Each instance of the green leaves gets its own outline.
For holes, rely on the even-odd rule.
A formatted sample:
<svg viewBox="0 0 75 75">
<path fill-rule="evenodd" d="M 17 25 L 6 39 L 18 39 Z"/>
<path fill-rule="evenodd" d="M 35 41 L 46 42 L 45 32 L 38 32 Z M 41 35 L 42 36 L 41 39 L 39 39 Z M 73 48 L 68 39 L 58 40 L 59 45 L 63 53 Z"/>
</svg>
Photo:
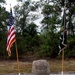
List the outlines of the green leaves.
<svg viewBox="0 0 75 75">
<path fill-rule="evenodd" d="M 60 3 L 60 0 L 42 0 L 38 2 L 33 2 L 30 0 L 24 0 L 26 1 L 19 0 L 21 3 L 21 5 L 18 4 L 18 5 L 14 7 L 14 20 L 16 27 L 16 34 L 18 35 L 16 35 L 18 47 L 19 52 L 19 56 L 24 55 L 22 56 L 29 55 L 33 55 L 33 54 L 40 57 L 51 57 L 56 58 L 58 55 L 59 48 L 58 47 L 59 36 L 58 29 L 59 29 L 61 25 L 61 20 L 63 20 L 59 17 L 61 17 L 61 7 L 62 7 Z M 0 51 L 0 55 L 4 55 L 5 46 L 6 42 L 7 28 L 9 16 L 9 14 L 5 9 L 4 7 L 0 7 L 0 12 L 1 10 L 0 15 L 0 41 L 1 39 L 0 46 L 1 50 Z M 69 57 L 71 56 L 75 56 L 75 50 L 74 52 L 75 46 L 74 48 L 75 41 L 74 43 L 75 37 L 74 39 L 70 37 L 70 39 L 68 36 L 68 47 L 66 51 L 65 49 L 65 55 Z M 41 19 L 41 15 L 34 14 L 34 12 L 41 12 L 41 13 L 43 16 L 43 18 L 41 22 L 41 26 L 42 32 L 38 33 L 38 29 L 37 29 L 39 25 L 37 24 L 39 23 L 34 24 L 34 21 L 38 19 L 39 17 L 37 16 L 40 16 Z M 72 20 L 75 20 L 74 19 L 74 15 L 75 17 L 74 11 L 75 13 L 75 6 L 73 2 L 72 6 L 71 10 L 72 10 L 71 16 L 72 14 Z M 15 53 L 15 46 L 12 51 L 14 57 L 15 56 L 16 58 Z M 69 12 L 67 15 L 67 19 L 66 21 L 68 25 L 69 18 L 68 16 Z M 0 0 L 1 3 L 5 1 L 1 0 Z M 73 27 L 75 22 L 73 21 L 73 25 Z M 39 9 L 40 11 L 37 10 Z M 71 50 L 73 51 L 70 51 Z"/>
</svg>

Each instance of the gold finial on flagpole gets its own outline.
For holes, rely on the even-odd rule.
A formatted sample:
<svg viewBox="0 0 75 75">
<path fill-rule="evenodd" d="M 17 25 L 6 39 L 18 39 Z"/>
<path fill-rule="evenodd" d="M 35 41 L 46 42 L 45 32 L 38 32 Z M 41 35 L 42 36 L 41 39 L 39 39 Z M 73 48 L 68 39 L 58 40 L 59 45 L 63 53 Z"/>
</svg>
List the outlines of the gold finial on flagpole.
<svg viewBox="0 0 75 75">
<path fill-rule="evenodd" d="M 10 10 L 12 10 L 12 7 L 10 2 Z"/>
</svg>

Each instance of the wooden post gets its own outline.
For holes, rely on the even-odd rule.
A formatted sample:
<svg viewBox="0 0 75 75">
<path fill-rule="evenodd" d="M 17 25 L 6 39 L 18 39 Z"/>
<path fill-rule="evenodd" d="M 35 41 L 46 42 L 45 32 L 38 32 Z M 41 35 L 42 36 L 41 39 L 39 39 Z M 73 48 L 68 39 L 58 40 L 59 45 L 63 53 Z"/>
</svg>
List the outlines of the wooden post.
<svg viewBox="0 0 75 75">
<path fill-rule="evenodd" d="M 62 49 L 62 73 L 61 74 L 63 75 L 64 73 L 63 74 L 64 70 L 64 49 L 68 46 L 64 44 L 65 47 Z M 64 28 L 66 31 L 66 0 L 65 0 L 64 5 L 64 18 L 63 16 L 64 20 Z"/>
<path fill-rule="evenodd" d="M 62 75 L 63 75 L 64 67 L 64 48 L 62 51 Z"/>
<path fill-rule="evenodd" d="M 15 41 L 16 53 L 17 58 L 18 70 L 18 75 L 20 75 L 20 66 L 18 54 L 18 50 L 16 41 Z"/>
</svg>

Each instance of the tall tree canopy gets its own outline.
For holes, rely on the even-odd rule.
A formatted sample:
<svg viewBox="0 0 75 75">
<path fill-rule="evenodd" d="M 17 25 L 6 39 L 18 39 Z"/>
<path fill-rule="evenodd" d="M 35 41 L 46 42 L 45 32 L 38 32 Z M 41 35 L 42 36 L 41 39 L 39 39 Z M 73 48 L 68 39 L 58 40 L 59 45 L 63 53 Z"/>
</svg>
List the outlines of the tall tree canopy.
<svg viewBox="0 0 75 75">
<path fill-rule="evenodd" d="M 33 55 L 45 57 L 47 56 L 48 57 L 54 57 L 54 58 L 58 56 L 58 52 L 59 50 L 58 46 L 59 40 L 59 35 L 61 34 L 59 34 L 61 26 L 62 20 L 63 20 L 62 15 L 64 4 L 64 2 L 65 0 L 42 0 L 35 2 L 37 1 L 27 0 L 18 0 L 18 4 L 12 9 L 14 9 L 13 13 L 14 11 L 14 22 L 16 30 L 16 35 L 18 47 L 19 52 L 20 56 L 23 55 L 23 56 L 27 54 L 29 55 Z M 67 41 L 68 45 L 66 51 L 65 49 L 65 53 L 66 57 L 75 57 L 75 49 L 74 51 L 75 47 L 74 48 L 75 40 L 75 36 L 74 38 L 75 32 L 75 2 L 74 2 L 70 0 L 66 0 L 67 1 L 66 16 L 66 23 L 68 34 L 68 38 L 67 36 L 68 40 Z M 6 2 L 4 0 L 0 0 L 0 36 L 1 34 L 0 41 L 1 39 L 0 44 L 0 55 L 5 55 L 4 53 L 5 51 L 7 30 L 8 21 L 9 17 L 9 13 L 6 10 L 2 5 L 2 4 Z M 39 31 L 38 28 L 39 27 L 38 22 L 39 22 L 38 19 L 40 20 L 41 18 L 41 14 L 43 18 L 42 17 L 41 24 L 40 33 L 37 32 Z M 15 51 L 15 47 L 13 47 L 12 53 L 16 58 Z M 34 21 L 36 20 L 37 22 L 35 23 Z"/>
<path fill-rule="evenodd" d="M 5 7 L 4 7 L 1 5 L 5 3 L 5 0 L 0 0 L 0 41 L 1 39 L 0 44 L 0 55 L 4 55 L 5 51 L 6 44 L 5 46 L 6 40 L 7 30 L 7 26 L 8 22 L 9 14 L 6 10 Z"/>
</svg>

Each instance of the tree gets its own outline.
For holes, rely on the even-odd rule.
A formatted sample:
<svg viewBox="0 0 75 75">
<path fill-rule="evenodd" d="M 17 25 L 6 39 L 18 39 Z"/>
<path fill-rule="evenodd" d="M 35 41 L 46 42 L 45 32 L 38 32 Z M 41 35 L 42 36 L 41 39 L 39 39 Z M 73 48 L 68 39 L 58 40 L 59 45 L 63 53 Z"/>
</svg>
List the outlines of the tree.
<svg viewBox="0 0 75 75">
<path fill-rule="evenodd" d="M 68 34 L 67 37 L 67 48 L 65 52 L 67 58 L 68 57 L 72 57 L 70 56 L 74 57 L 75 56 L 74 51 L 74 46 L 75 40 L 74 42 L 75 36 L 74 38 L 75 32 L 74 34 L 75 30 L 75 24 L 74 26 L 75 22 L 74 19 L 75 19 L 74 15 L 75 17 L 75 1 L 73 0 L 67 0 L 66 3 L 66 11 L 67 9 L 68 13 L 66 13 L 66 25 Z M 60 3 L 63 8 L 64 6 L 65 0 L 59 0 L 62 2 Z"/>
<path fill-rule="evenodd" d="M 14 7 L 15 10 L 14 11 L 15 12 L 16 28 L 17 28 L 17 31 L 19 30 L 19 32 L 22 36 L 24 32 L 24 30 L 29 23 L 33 22 L 35 19 L 38 18 L 38 16 L 34 14 L 30 14 L 30 12 L 35 11 L 38 7 L 35 6 L 35 3 L 30 0 L 27 0 L 27 1 L 22 2 L 22 5 L 21 6 L 19 4 L 18 5 Z M 30 15 L 29 15 L 30 14 Z M 37 16 L 37 17 L 36 17 Z"/>
<path fill-rule="evenodd" d="M 45 40 L 41 42 L 43 42 L 41 46 L 41 50 L 39 51 L 43 52 L 45 52 L 43 53 L 41 54 L 44 54 L 45 53 L 45 55 L 45 56 L 56 57 L 58 53 L 58 35 L 57 31 L 58 33 L 57 28 L 59 24 L 60 26 L 61 19 L 59 18 L 61 13 L 61 10 L 59 5 L 57 1 L 58 0 L 52 1 L 54 0 L 43 0 L 45 1 L 40 0 L 43 1 L 40 3 L 44 3 L 41 5 L 43 5 L 42 9 L 42 13 L 44 17 L 42 21 L 42 30 L 43 28 L 42 32 L 43 30 L 42 35 L 44 36 L 41 38 Z"/>
<path fill-rule="evenodd" d="M 35 3 L 30 1 L 31 0 L 29 0 L 22 2 L 22 3 L 21 7 L 20 5 L 15 6 L 14 9 L 15 7 L 14 13 L 15 11 L 15 21 L 17 32 L 17 37 L 19 49 L 20 56 L 21 54 L 25 55 L 23 54 L 33 53 L 31 54 L 35 53 L 39 45 L 39 38 L 37 30 L 37 28 L 36 24 L 33 23 L 34 20 L 38 18 L 39 17 L 35 14 L 32 14 L 30 15 L 31 12 L 36 11 L 36 9 L 39 7 L 36 7 Z"/>
<path fill-rule="evenodd" d="M 61 26 L 62 18 L 61 14 L 64 3 L 65 2 L 61 2 L 61 0 L 41 0 L 38 2 L 37 3 L 33 2 L 33 3 L 29 0 L 25 0 L 27 1 L 23 1 L 21 6 L 19 5 L 18 4 L 15 8 L 15 17 L 16 23 L 15 21 L 17 31 L 17 35 L 18 39 L 19 49 L 20 51 L 21 49 L 22 53 L 30 53 L 28 54 L 33 53 L 31 54 L 35 53 L 40 56 L 56 57 L 58 53 L 59 49 L 58 47 L 59 39 L 59 30 Z M 42 29 L 39 35 L 38 34 L 36 30 L 36 24 L 33 23 L 34 20 L 38 18 L 38 16 L 34 15 L 32 11 L 36 11 L 39 7 L 40 8 L 42 12 L 41 13 L 43 16 L 44 17 L 41 22 L 42 26 L 41 29 Z M 73 9 L 75 8 L 74 3 L 70 6 L 72 6 L 71 10 L 69 9 L 66 10 L 69 11 L 69 13 L 66 13 L 66 20 L 67 28 L 70 29 L 72 28 L 73 29 L 72 25 L 70 24 L 73 24 L 74 27 L 74 21 L 72 22 L 73 18 L 74 19 L 74 14 L 75 16 L 74 12 L 75 12 Z M 70 44 L 72 44 L 73 43 L 74 45 L 73 39 L 69 38 L 68 39 L 69 47 L 67 48 L 70 48 Z M 65 52 L 67 56 L 68 52 L 67 54 L 68 51 L 66 49 L 67 52 Z M 74 53 L 74 48 L 72 49 Z M 68 5 L 67 3 L 67 7 L 68 9 Z M 70 11 L 71 11 L 73 12 L 70 13 Z M 38 39 L 39 41 L 39 42 L 37 41 Z M 39 50 L 36 50 L 37 49 Z"/>
<path fill-rule="evenodd" d="M 5 56 L 6 45 L 6 41 L 7 31 L 7 27 L 9 15 L 10 14 L 6 11 L 5 6 L 4 8 L 1 4 L 4 4 L 5 2 L 5 0 L 0 0 L 0 39 L 1 40 L 0 43 L 0 56 Z"/>
</svg>

